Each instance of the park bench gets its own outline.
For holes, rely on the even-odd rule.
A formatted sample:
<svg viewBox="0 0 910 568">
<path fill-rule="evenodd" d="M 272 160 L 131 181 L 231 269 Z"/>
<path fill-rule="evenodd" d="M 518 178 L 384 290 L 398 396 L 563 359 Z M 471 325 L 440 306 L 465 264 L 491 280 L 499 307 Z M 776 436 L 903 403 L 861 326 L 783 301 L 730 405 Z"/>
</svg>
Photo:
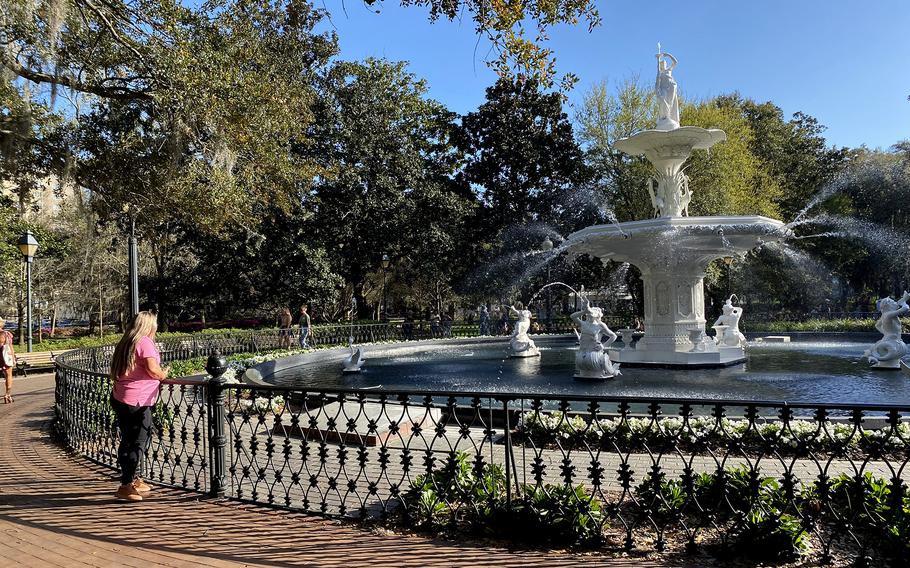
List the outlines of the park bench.
<svg viewBox="0 0 910 568">
<path fill-rule="evenodd" d="M 49 370 L 54 368 L 56 356 L 63 352 L 57 351 L 42 351 L 44 352 L 20 353 L 16 353 L 16 372 L 27 378 L 27 371 Z"/>
</svg>

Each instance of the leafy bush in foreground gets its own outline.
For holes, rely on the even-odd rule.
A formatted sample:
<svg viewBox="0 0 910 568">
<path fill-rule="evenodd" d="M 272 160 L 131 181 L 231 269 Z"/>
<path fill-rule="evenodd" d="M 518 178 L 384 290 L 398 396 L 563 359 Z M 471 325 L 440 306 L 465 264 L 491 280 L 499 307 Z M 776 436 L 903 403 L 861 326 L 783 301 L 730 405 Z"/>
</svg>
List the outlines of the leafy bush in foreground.
<svg viewBox="0 0 910 568">
<path fill-rule="evenodd" d="M 444 467 L 431 473 L 418 476 L 401 498 L 407 519 L 418 528 L 445 529 L 466 528 L 474 532 L 494 535 L 517 540 L 565 545 L 585 545 L 599 542 L 604 518 L 602 505 L 581 486 L 520 484 L 510 504 L 506 497 L 505 475 L 498 465 L 471 463 L 466 454 L 458 452 L 447 461 Z"/>
</svg>

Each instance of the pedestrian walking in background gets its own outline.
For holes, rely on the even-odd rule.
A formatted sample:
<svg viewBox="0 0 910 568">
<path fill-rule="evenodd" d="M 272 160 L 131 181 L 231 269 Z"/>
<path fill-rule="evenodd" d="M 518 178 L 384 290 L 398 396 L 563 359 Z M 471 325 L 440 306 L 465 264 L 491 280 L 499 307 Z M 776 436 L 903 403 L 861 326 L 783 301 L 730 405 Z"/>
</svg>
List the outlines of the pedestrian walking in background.
<svg viewBox="0 0 910 568">
<path fill-rule="evenodd" d="M 288 349 L 290 348 L 291 336 L 292 316 L 289 307 L 282 307 L 278 313 L 279 341 L 279 348 Z"/>
<path fill-rule="evenodd" d="M 309 349 L 308 339 L 310 332 L 311 319 L 307 312 L 308 306 L 304 303 L 300 308 L 298 323 L 300 331 L 299 336 L 299 343 L 301 349 Z"/>
<path fill-rule="evenodd" d="M 13 344 L 13 335 L 4 329 L 6 321 L 0 318 L 0 371 L 4 375 L 5 385 L 4 403 L 13 403 L 12 393 L 13 377 L 13 370 L 16 363 L 16 359 Z"/>
<path fill-rule="evenodd" d="M 479 309 L 479 334 L 482 336 L 490 335 L 490 315 L 486 305 L 481 305 Z"/>
<path fill-rule="evenodd" d="M 160 355 L 154 340 L 157 330 L 157 316 L 151 311 L 141 311 L 130 321 L 124 334 L 116 346 L 111 363 L 111 377 L 113 384 L 111 403 L 116 415 L 121 438 L 117 456 L 121 472 L 121 484 L 115 494 L 118 499 L 140 502 L 151 489 L 138 475 L 139 465 L 145 456 L 153 425 L 151 409 L 157 400 L 161 381 L 167 378 L 168 370 L 160 367 Z"/>
</svg>

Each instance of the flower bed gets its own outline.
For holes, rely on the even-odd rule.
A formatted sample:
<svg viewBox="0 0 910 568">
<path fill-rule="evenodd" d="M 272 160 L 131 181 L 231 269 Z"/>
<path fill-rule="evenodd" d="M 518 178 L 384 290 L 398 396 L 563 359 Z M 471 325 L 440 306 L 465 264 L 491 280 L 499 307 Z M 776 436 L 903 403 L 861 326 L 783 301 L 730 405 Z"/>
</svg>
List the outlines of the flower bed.
<svg viewBox="0 0 910 568">
<path fill-rule="evenodd" d="M 558 445 L 564 448 L 620 445 L 631 450 L 651 449 L 659 452 L 662 446 L 676 447 L 696 452 L 718 447 L 729 447 L 734 443 L 733 449 L 749 454 L 768 454 L 774 452 L 785 454 L 805 455 L 814 451 L 824 451 L 837 456 L 888 455 L 905 455 L 910 447 L 910 423 L 904 422 L 878 430 L 863 429 L 853 423 L 792 419 L 788 420 L 756 421 L 697 416 L 685 420 L 676 417 L 646 418 L 620 417 L 590 421 L 581 416 L 558 411 L 550 412 L 533 411 L 522 414 L 517 430 L 517 442 L 525 441 L 544 447 Z"/>
</svg>

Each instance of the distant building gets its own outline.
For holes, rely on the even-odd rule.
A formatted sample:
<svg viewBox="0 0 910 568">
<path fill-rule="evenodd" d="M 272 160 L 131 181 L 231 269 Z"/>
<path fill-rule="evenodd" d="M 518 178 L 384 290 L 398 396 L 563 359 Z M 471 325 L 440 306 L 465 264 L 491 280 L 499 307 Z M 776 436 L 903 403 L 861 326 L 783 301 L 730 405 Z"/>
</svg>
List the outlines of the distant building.
<svg viewBox="0 0 910 568">
<path fill-rule="evenodd" d="M 62 211 L 65 202 L 75 196 L 77 191 L 77 186 L 71 181 L 62 182 L 59 177 L 52 175 L 40 181 L 37 188 L 33 193 L 29 202 L 24 204 L 24 217 L 29 220 L 39 221 L 52 227 Z M 18 200 L 14 184 L 8 181 L 0 183 L 0 194 L 12 197 L 14 201 Z"/>
</svg>

